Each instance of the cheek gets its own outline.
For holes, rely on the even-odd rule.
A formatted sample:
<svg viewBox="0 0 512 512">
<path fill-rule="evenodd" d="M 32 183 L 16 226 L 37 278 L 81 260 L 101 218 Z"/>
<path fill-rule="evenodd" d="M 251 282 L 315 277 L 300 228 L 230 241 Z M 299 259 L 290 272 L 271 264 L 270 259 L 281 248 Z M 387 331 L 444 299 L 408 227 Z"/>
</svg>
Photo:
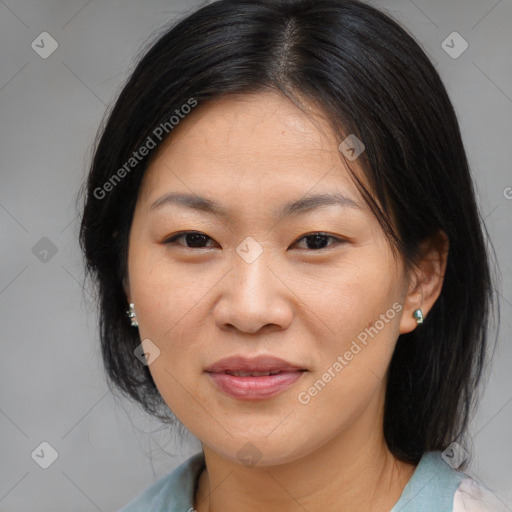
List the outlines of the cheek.
<svg viewBox="0 0 512 512">
<path fill-rule="evenodd" d="M 176 334 L 182 326 L 201 313 L 207 295 L 218 278 L 210 272 L 205 272 L 206 267 L 175 263 L 171 264 L 161 251 L 142 251 L 138 252 L 134 250 L 130 263 L 130 285 L 140 327 L 141 336 L 162 340 L 167 339 L 182 339 Z"/>
<path fill-rule="evenodd" d="M 324 336 L 316 338 L 317 362 L 311 374 L 298 391 L 296 398 L 302 409 L 301 415 L 304 431 L 316 429 L 318 421 L 335 433 L 340 426 L 347 426 L 367 411 L 373 417 L 369 419 L 370 424 L 377 424 L 380 420 L 377 415 L 384 397 L 387 368 L 392 357 L 399 331 L 399 321 L 401 305 L 398 301 L 390 305 L 388 300 L 389 296 L 383 295 L 380 301 L 362 300 L 362 308 L 358 307 L 360 303 L 348 300 L 332 310 L 332 315 L 328 320 L 335 333 L 324 329 Z"/>
<path fill-rule="evenodd" d="M 190 393 L 195 396 L 195 389 L 197 377 L 203 370 L 202 356 L 209 344 L 206 338 L 211 331 L 207 324 L 211 319 L 208 300 L 209 294 L 225 272 L 208 272 L 196 265 L 173 263 L 172 266 L 162 252 L 134 248 L 129 259 L 130 287 L 138 321 L 141 340 L 148 339 L 158 347 L 159 355 L 149 367 L 152 377 L 165 400 L 172 409 L 177 411 L 190 409 Z"/>
<path fill-rule="evenodd" d="M 316 414 L 322 414 L 322 405 L 330 401 L 343 403 L 346 411 L 367 404 L 373 394 L 383 386 L 383 380 L 399 334 L 399 324 L 402 308 L 401 277 L 391 256 L 383 258 L 386 253 L 382 248 L 365 252 L 361 251 L 356 258 L 348 259 L 333 272 L 318 275 L 314 282 L 304 282 L 300 294 L 311 311 L 309 331 L 317 330 L 314 341 L 317 363 L 309 383 L 313 387 L 301 389 L 305 392 L 303 401 L 311 403 L 311 413 L 314 409 Z M 326 407 L 323 414 L 330 414 Z"/>
<path fill-rule="evenodd" d="M 381 248 L 377 246 L 364 251 L 354 252 L 341 259 L 338 265 L 316 271 L 314 277 L 304 279 L 297 275 L 292 287 L 310 312 L 308 316 L 311 322 L 311 327 L 316 327 L 318 331 L 318 341 L 323 351 L 333 347 L 340 350 L 348 346 L 361 332 L 364 339 L 365 329 L 371 329 L 377 321 L 377 329 L 392 338 L 398 336 L 398 311 L 402 297 L 401 278 L 391 256 L 386 257 L 385 247 Z"/>
</svg>

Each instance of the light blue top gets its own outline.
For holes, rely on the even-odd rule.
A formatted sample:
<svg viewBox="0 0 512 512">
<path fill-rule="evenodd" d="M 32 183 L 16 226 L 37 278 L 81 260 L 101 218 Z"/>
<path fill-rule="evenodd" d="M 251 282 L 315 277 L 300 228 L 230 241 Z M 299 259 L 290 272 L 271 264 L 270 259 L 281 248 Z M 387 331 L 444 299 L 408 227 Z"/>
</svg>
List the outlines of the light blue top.
<svg viewBox="0 0 512 512">
<path fill-rule="evenodd" d="M 455 491 L 462 480 L 469 476 L 452 468 L 442 459 L 440 451 L 432 451 L 424 454 L 398 500 L 390 512 L 452 512 Z M 205 466 L 204 453 L 199 452 L 186 460 L 173 471 L 156 482 L 118 512 L 192 512 L 194 504 L 194 497 L 198 479 Z"/>
</svg>

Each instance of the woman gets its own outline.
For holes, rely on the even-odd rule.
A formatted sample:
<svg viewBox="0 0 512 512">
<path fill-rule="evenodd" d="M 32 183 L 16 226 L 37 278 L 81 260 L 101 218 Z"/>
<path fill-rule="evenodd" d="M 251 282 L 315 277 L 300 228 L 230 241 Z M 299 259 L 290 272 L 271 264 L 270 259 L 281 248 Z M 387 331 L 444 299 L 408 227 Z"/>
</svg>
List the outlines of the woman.
<svg viewBox="0 0 512 512">
<path fill-rule="evenodd" d="M 487 252 L 473 187 L 455 113 L 438 74 L 416 42 L 390 18 L 370 6 L 351 0 L 222 0 L 198 10 L 165 33 L 144 56 L 118 98 L 99 139 L 88 181 L 80 238 L 89 270 L 99 286 L 103 358 L 110 381 L 160 419 L 182 424 L 201 441 L 202 450 L 136 498 L 123 511 L 363 511 L 459 511 L 485 505 L 484 489 L 462 472 L 467 463 L 464 437 L 486 356 L 488 319 L 493 296 Z"/>
</svg>

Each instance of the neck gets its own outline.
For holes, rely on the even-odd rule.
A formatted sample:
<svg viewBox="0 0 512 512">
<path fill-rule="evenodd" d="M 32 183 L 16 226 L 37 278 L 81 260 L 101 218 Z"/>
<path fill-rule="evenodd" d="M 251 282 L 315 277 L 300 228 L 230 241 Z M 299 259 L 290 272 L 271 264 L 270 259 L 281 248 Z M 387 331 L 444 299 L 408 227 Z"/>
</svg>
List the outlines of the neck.
<svg viewBox="0 0 512 512">
<path fill-rule="evenodd" d="M 250 468 L 224 458 L 204 445 L 206 468 L 200 477 L 194 505 L 197 512 L 233 512 L 241 510 L 245 512 L 303 510 L 311 512 L 389 512 L 400 496 L 406 484 L 414 472 L 415 466 L 398 460 L 388 451 L 381 429 L 375 429 L 375 420 L 382 422 L 382 418 L 362 418 L 315 451 L 289 463 L 262 467 L 256 466 Z"/>
</svg>

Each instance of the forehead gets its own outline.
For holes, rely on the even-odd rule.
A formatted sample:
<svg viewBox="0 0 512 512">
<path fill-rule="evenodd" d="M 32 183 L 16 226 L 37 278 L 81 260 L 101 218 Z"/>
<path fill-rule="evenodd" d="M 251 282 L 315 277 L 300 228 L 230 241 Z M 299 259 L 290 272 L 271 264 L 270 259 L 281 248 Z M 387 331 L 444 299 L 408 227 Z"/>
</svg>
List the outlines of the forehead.
<svg viewBox="0 0 512 512">
<path fill-rule="evenodd" d="M 321 136 L 320 131 L 330 131 L 320 111 L 311 105 L 306 105 L 307 113 L 295 106 L 290 99 L 276 92 L 263 92 L 243 95 L 229 95 L 199 106 L 178 125 L 165 145 L 166 147 L 181 146 L 207 145 L 221 152 L 230 148 L 245 149 L 248 153 L 263 154 L 270 148 L 279 149 L 277 156 L 282 152 L 301 153 L 331 148 L 332 143 L 336 142 L 332 134 L 329 141 L 329 133 Z"/>
<path fill-rule="evenodd" d="M 229 193 L 251 191 L 255 194 L 264 193 L 268 196 L 288 194 L 293 195 L 337 189 L 342 192 L 352 191 L 352 197 L 357 200 L 358 192 L 349 175 L 338 148 L 339 143 L 328 122 L 319 110 L 306 104 L 307 112 L 302 111 L 283 95 L 273 92 L 265 92 L 247 95 L 231 95 L 199 106 L 176 126 L 171 135 L 161 146 L 155 159 L 149 167 L 144 178 L 141 197 L 149 200 L 159 193 L 177 186 L 191 193 L 212 189 L 225 192 L 225 201 L 233 200 Z"/>
</svg>

